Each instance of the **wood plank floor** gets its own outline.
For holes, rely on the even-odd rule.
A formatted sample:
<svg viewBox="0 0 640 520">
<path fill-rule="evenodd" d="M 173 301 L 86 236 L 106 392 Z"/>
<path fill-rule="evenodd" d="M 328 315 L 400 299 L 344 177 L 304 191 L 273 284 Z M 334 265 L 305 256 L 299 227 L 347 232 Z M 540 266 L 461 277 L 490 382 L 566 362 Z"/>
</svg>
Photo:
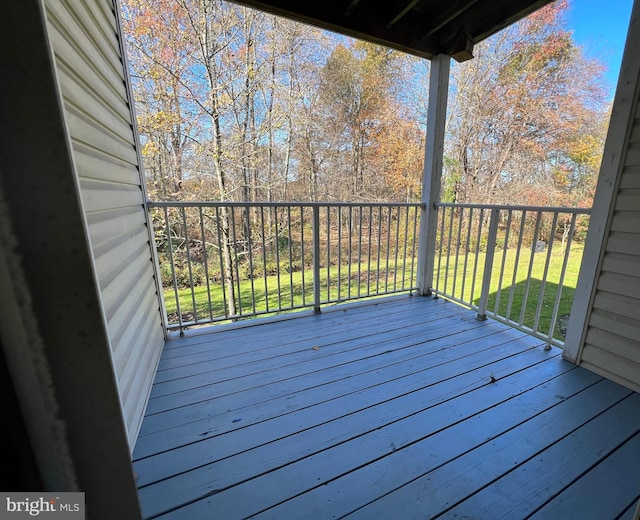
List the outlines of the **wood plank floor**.
<svg viewBox="0 0 640 520">
<path fill-rule="evenodd" d="M 251 326 L 187 333 L 186 337 L 167 341 L 133 458 L 144 518 L 181 519 L 274 519 L 319 518 L 381 519 L 470 518 L 631 519 L 640 495 L 640 395 L 562 360 L 560 349 L 545 350 L 541 341 L 492 321 L 477 322 L 473 313 L 443 300 L 405 296 L 389 298 L 275 322 L 253 321 Z"/>
</svg>

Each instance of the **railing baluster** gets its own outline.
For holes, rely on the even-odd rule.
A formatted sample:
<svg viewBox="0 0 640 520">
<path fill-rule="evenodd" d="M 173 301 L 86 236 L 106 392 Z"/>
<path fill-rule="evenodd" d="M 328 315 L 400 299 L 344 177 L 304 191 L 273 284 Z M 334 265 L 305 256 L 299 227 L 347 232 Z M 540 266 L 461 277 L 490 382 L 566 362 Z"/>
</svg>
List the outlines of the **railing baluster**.
<svg viewBox="0 0 640 520">
<path fill-rule="evenodd" d="M 326 231 L 326 246 L 327 250 L 326 259 L 326 272 L 327 282 L 326 280 L 327 294 L 326 300 L 327 302 L 331 301 L 331 278 L 330 267 L 331 263 L 330 258 L 330 252 L 331 236 L 330 232 L 331 220 L 331 207 L 327 205 L 326 210 L 326 217 L 325 221 Z"/>
<path fill-rule="evenodd" d="M 440 237 L 439 242 L 436 236 L 436 243 L 439 244 L 439 251 L 435 284 L 434 297 L 438 297 L 440 293 L 445 293 L 445 290 L 440 288 L 440 278 L 441 272 L 442 256 L 444 248 L 444 226 L 446 209 L 443 207 L 438 207 L 438 211 L 440 212 L 441 221 L 440 230 Z"/>
<path fill-rule="evenodd" d="M 349 205 L 348 210 L 348 259 L 348 276 L 347 297 L 351 299 L 351 285 L 352 259 L 352 238 L 353 216 L 353 207 Z"/>
<path fill-rule="evenodd" d="M 266 311 L 269 312 L 269 291 L 268 287 L 267 266 L 267 257 L 266 234 L 264 212 L 264 207 L 260 207 L 261 223 L 261 231 L 262 235 L 261 244 L 262 249 L 263 271 L 263 275 L 265 298 L 265 303 Z"/>
<path fill-rule="evenodd" d="M 341 300 L 342 294 L 341 281 L 342 271 L 341 267 L 342 263 L 342 228 L 343 224 L 342 213 L 342 208 L 338 206 L 337 211 L 337 217 L 338 239 L 338 255 L 337 262 L 338 266 L 337 273 L 337 300 Z"/>
<path fill-rule="evenodd" d="M 564 285 L 564 280 L 568 264 L 568 262 L 571 250 L 571 246 L 575 229 L 577 214 L 573 213 L 570 226 L 569 235 L 567 241 L 566 248 L 563 255 L 563 262 L 556 292 L 549 331 L 547 335 L 549 348 L 554 336 L 555 329 Z"/>
<path fill-rule="evenodd" d="M 236 313 L 239 317 L 243 315 L 242 296 L 239 269 L 238 244 L 236 227 L 235 208 L 230 206 L 228 209 L 231 216 L 232 240 L 234 256 L 234 265 L 236 282 L 237 296 L 236 300 L 238 305 Z"/>
<path fill-rule="evenodd" d="M 358 217 L 358 271 L 357 293 L 357 297 L 361 297 L 361 287 L 362 265 L 362 206 L 357 207 Z"/>
<path fill-rule="evenodd" d="M 293 259 L 292 238 L 291 215 L 291 207 L 287 205 L 287 227 L 288 233 L 289 267 L 290 296 L 290 307 L 293 308 L 294 304 L 294 295 L 293 272 Z"/>
<path fill-rule="evenodd" d="M 205 232 L 204 225 L 204 218 L 203 211 L 202 207 L 198 207 L 198 212 L 200 221 L 200 225 L 202 240 L 203 255 L 204 267 L 206 283 L 208 303 L 209 316 L 210 320 L 213 320 L 211 293 L 209 272 L 208 269 L 208 262 L 207 245 Z"/>
<path fill-rule="evenodd" d="M 189 277 L 189 287 L 190 289 L 193 308 L 193 318 L 195 323 L 198 323 L 197 305 L 195 295 L 195 288 L 193 278 L 193 273 L 191 257 L 189 236 L 188 235 L 186 212 L 185 207 L 181 208 L 182 220 L 183 218 L 185 248 L 186 252 L 188 269 Z"/>
<path fill-rule="evenodd" d="M 455 274 L 452 287 L 451 293 L 454 297 L 455 295 L 456 284 L 458 271 L 459 261 L 459 256 L 461 237 L 463 216 L 464 212 L 464 208 L 460 208 L 460 212 L 458 216 L 458 225 L 456 241 L 456 249 L 454 267 L 454 272 Z M 462 294 L 461 297 L 462 300 Z"/>
<path fill-rule="evenodd" d="M 475 288 L 480 252 L 480 247 L 482 235 L 482 231 L 484 220 L 484 215 L 485 209 L 481 207 L 479 216 L 478 227 L 478 231 L 476 241 L 474 264 L 473 275 L 472 279 L 471 292 L 470 304 L 472 308 L 475 308 L 474 302 L 475 296 Z"/>
<path fill-rule="evenodd" d="M 371 251 L 372 243 L 371 245 L 372 237 L 372 226 L 373 210 L 373 206 L 369 206 L 368 231 L 368 242 L 367 265 L 367 295 L 371 294 Z"/>
<path fill-rule="evenodd" d="M 453 224 L 455 212 L 455 208 L 450 208 L 450 213 L 448 229 L 447 252 L 445 272 L 444 289 L 447 294 L 451 294 L 453 296 L 453 292 L 449 290 L 449 276 L 451 252 L 451 245 L 453 229 Z"/>
<path fill-rule="evenodd" d="M 249 216 L 250 211 L 247 207 L 244 212 L 244 224 L 245 228 L 247 249 L 249 264 L 249 275 L 251 290 L 251 304 L 252 312 L 256 314 L 256 307 L 255 288 L 254 279 L 252 275 L 254 271 L 253 266 L 252 246 L 251 237 L 252 230 L 251 229 L 250 214 Z"/>
<path fill-rule="evenodd" d="M 278 303 L 277 310 L 282 310 L 282 293 L 281 286 L 280 263 L 280 228 L 278 218 L 278 209 L 277 205 L 274 209 L 275 242 L 276 266 L 277 294 L 277 299 Z"/>
<path fill-rule="evenodd" d="M 383 216 L 382 211 L 383 207 L 379 206 L 378 216 L 379 216 L 378 220 L 377 245 L 377 266 L 376 273 L 377 271 L 376 282 L 376 294 L 379 294 L 380 288 L 380 276 L 381 256 L 381 252 L 382 222 Z"/>
<path fill-rule="evenodd" d="M 516 250 L 515 260 L 511 286 L 509 292 L 509 298 L 507 308 L 505 315 L 507 320 L 511 320 L 511 313 L 513 301 L 517 279 L 517 274 L 519 266 L 520 255 L 524 233 L 525 224 L 526 220 L 526 210 L 522 211 L 522 212 L 517 249 Z"/>
<path fill-rule="evenodd" d="M 386 209 L 388 209 L 388 213 L 386 233 L 387 237 L 386 250 L 386 257 L 385 280 L 385 292 L 388 292 L 390 260 L 391 240 L 392 214 L 391 206 Z"/>
<path fill-rule="evenodd" d="M 164 209 L 166 233 L 167 235 L 169 256 L 171 267 L 176 306 L 177 315 L 180 335 L 184 334 L 182 315 L 180 302 L 178 288 L 177 278 L 175 270 L 175 262 L 174 262 L 172 238 L 168 213 L 168 209 L 165 205 Z"/>
<path fill-rule="evenodd" d="M 533 236 L 527 276 L 519 320 L 518 325 L 523 326 L 525 319 L 526 307 L 530 288 L 532 271 L 535 260 L 536 244 L 538 236 L 541 219 L 541 211 L 537 211 L 535 227 Z"/>
<path fill-rule="evenodd" d="M 396 222 L 395 245 L 394 266 L 393 287 L 393 291 L 397 290 L 397 284 L 398 262 L 399 245 L 400 227 L 400 210 L 398 205 L 394 208 L 396 215 Z"/>
<path fill-rule="evenodd" d="M 470 250 L 470 242 L 472 227 L 473 208 L 469 208 L 469 211 L 467 233 L 465 249 L 465 259 L 463 269 L 462 283 L 461 292 L 461 297 L 462 301 L 466 301 L 465 298 L 465 288 L 468 265 L 468 262 Z M 468 299 L 471 300 L 472 296 Z"/>
<path fill-rule="evenodd" d="M 406 211 L 404 213 L 405 217 L 404 226 L 404 242 L 403 246 L 402 279 L 402 284 L 401 288 L 403 291 L 406 287 L 406 280 L 407 258 L 407 251 L 409 228 L 409 218 L 408 207 L 405 207 Z M 399 207 L 399 211 L 402 209 Z"/>
<path fill-rule="evenodd" d="M 415 266 L 415 253 L 416 243 L 418 239 L 417 233 L 418 217 L 419 213 L 416 207 L 411 209 L 414 209 L 413 214 L 413 230 L 412 235 L 411 258 L 410 287 L 412 290 L 415 284 L 414 279 L 416 279 Z M 433 253 L 435 256 L 435 251 Z M 428 281 L 431 283 L 433 281 Z M 409 211 L 409 208 L 406 209 Z"/>
<path fill-rule="evenodd" d="M 222 292 L 223 300 L 223 314 L 224 318 L 229 317 L 227 301 L 226 289 L 225 270 L 225 266 L 223 256 L 223 245 L 221 229 L 220 210 L 220 206 L 215 206 L 215 212 L 218 243 L 219 259 L 221 283 Z"/>
<path fill-rule="evenodd" d="M 305 264 L 305 236 L 304 232 L 305 216 L 305 208 L 302 206 L 300 206 L 300 231 L 301 237 L 300 241 L 301 247 L 301 277 L 302 299 L 302 306 L 307 306 L 306 293 L 306 284 L 305 277 L 306 279 Z"/>
<path fill-rule="evenodd" d="M 540 286 L 535 316 L 534 321 L 533 330 L 538 330 L 541 311 L 543 306 L 545 290 L 553 246 L 555 230 L 557 223 L 558 213 L 553 213 L 553 220 L 549 237 L 543 275 Z"/>
<path fill-rule="evenodd" d="M 510 235 L 511 224 L 512 218 L 512 210 L 508 210 L 507 224 L 506 226 L 504 242 L 503 251 L 496 295 L 494 307 L 494 315 L 499 315 L 499 308 L 501 296 L 502 289 L 502 285 L 507 257 L 508 251 L 508 246 Z"/>
<path fill-rule="evenodd" d="M 489 231 L 487 243 L 487 252 L 486 252 L 481 294 L 477 318 L 479 320 L 485 320 L 491 281 L 494 255 L 495 251 L 499 214 L 499 209 L 491 209 Z"/>
<path fill-rule="evenodd" d="M 319 313 L 320 311 L 320 234 L 320 227 L 319 206 L 314 204 L 313 209 L 313 263 L 314 285 L 314 312 Z"/>
</svg>

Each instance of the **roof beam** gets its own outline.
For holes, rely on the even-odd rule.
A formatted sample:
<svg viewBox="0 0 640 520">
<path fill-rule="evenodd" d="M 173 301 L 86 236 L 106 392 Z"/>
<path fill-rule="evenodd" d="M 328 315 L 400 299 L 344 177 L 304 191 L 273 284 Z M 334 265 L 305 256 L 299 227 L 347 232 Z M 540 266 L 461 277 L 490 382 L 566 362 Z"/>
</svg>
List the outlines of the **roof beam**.
<svg viewBox="0 0 640 520">
<path fill-rule="evenodd" d="M 418 4 L 420 0 L 412 0 L 409 4 L 396 15 L 386 26 L 387 30 L 391 27 L 408 13 L 414 7 Z"/>
<path fill-rule="evenodd" d="M 551 1 L 547 0 L 403 0 L 404 7 L 395 9 L 383 0 L 326 0 L 322 2 L 301 2 L 297 0 L 231 0 L 237 3 L 368 41 L 425 58 L 432 59 L 439 54 L 449 54 L 459 61 L 470 59 L 475 44 Z"/>
<path fill-rule="evenodd" d="M 462 4 L 458 4 L 451 8 L 438 18 L 424 35 L 425 38 L 431 36 L 443 27 L 467 11 L 470 7 L 474 5 L 478 0 L 470 0 Z"/>
</svg>

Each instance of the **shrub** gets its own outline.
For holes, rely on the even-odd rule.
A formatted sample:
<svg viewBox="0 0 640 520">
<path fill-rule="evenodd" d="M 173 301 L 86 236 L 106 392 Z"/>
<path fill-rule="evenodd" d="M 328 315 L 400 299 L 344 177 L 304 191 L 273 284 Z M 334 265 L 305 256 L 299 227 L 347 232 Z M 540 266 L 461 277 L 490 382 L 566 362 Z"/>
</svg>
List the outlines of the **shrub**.
<svg viewBox="0 0 640 520">
<path fill-rule="evenodd" d="M 204 265 L 196 262 L 192 262 L 191 267 L 191 279 L 190 277 L 189 266 L 187 262 L 175 264 L 175 277 L 178 288 L 190 288 L 192 278 L 194 286 L 203 285 L 206 283 L 206 278 Z M 160 262 L 160 273 L 162 280 L 163 287 L 173 287 L 173 274 L 170 262 L 166 260 Z"/>
</svg>

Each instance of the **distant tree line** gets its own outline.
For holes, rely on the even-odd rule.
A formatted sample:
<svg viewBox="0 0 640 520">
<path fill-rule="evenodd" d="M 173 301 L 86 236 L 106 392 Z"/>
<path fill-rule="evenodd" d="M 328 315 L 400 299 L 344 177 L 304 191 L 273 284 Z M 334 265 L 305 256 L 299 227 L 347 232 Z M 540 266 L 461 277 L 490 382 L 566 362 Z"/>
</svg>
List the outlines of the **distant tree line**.
<svg viewBox="0 0 640 520">
<path fill-rule="evenodd" d="M 522 204 L 590 207 L 601 158 L 609 117 L 609 110 L 603 78 L 604 66 L 596 60 L 587 58 L 574 43 L 563 19 L 568 5 L 565 1 L 554 3 L 494 36 L 476 48 L 476 58 L 455 68 L 452 77 L 454 94 L 450 105 L 443 197 L 448 202 L 489 202 Z"/>
<path fill-rule="evenodd" d="M 150 198 L 163 200 L 308 201 L 412 201 L 419 200 L 427 94 L 428 62 L 372 44 L 352 40 L 220 0 L 123 0 L 124 19 Z M 564 25 L 566 2 L 556 2 L 475 47 L 475 59 L 452 67 L 442 199 L 460 202 L 510 202 L 579 205 L 590 205 L 608 119 L 602 64 L 585 57 Z"/>
</svg>

